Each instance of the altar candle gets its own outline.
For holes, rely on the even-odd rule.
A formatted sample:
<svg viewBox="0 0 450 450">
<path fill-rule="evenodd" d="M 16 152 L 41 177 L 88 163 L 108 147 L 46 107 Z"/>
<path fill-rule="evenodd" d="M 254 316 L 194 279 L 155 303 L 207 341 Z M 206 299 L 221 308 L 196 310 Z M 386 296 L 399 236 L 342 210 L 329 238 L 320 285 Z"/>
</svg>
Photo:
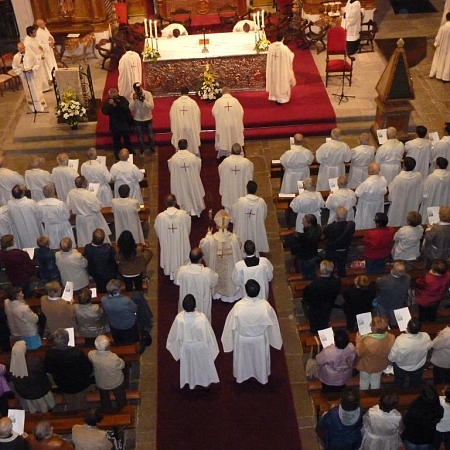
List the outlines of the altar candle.
<svg viewBox="0 0 450 450">
<path fill-rule="evenodd" d="M 157 25 L 157 20 L 155 20 L 154 23 L 155 34 L 155 38 L 159 37 L 158 36 Z"/>
<path fill-rule="evenodd" d="M 150 38 L 151 37 L 153 37 L 152 22 L 152 20 L 149 20 Z"/>
<path fill-rule="evenodd" d="M 262 17 L 261 20 L 262 24 L 261 27 L 264 28 L 264 10 L 262 10 L 262 15 L 261 13 Z"/>
<path fill-rule="evenodd" d="M 145 35 L 147 38 L 148 36 L 148 31 L 147 24 L 147 20 L 145 17 L 144 21 Z"/>
</svg>

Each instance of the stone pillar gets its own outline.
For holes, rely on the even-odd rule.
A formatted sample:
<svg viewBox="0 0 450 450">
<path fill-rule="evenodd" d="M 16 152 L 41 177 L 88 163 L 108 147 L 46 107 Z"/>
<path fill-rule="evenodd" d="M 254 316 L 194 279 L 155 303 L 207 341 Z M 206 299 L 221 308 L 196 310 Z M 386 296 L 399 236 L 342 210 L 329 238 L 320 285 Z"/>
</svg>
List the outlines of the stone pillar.
<svg viewBox="0 0 450 450">
<path fill-rule="evenodd" d="M 12 0 L 12 4 L 20 36 L 22 42 L 26 35 L 26 28 L 34 23 L 35 19 L 32 10 L 31 5 L 29 0 Z"/>
</svg>

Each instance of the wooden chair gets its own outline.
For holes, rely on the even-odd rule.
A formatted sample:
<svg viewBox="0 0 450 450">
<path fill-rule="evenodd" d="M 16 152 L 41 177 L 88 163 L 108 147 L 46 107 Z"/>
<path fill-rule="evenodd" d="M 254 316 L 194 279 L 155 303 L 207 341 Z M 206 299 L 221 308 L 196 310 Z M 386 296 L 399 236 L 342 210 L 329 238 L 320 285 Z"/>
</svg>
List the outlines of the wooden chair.
<svg viewBox="0 0 450 450">
<path fill-rule="evenodd" d="M 7 71 L 2 59 L 0 57 L 0 94 L 2 98 L 3 96 L 3 90 L 7 87 L 8 87 L 14 91 L 15 91 L 13 84 L 13 77 L 11 76 L 6 73 Z"/>
<path fill-rule="evenodd" d="M 372 52 L 374 51 L 373 42 L 378 31 L 378 26 L 376 22 L 372 20 L 370 20 L 361 24 L 360 38 L 359 53 L 363 53 L 362 47 L 370 45 L 370 50 L 366 50 Z"/>
<path fill-rule="evenodd" d="M 1 57 L 1 64 L 3 64 L 6 74 L 12 77 L 12 81 L 13 89 L 13 91 L 15 87 L 18 91 L 19 90 L 21 85 L 20 76 L 12 69 L 12 65 L 14 54 L 11 52 L 4 54 Z"/>
<path fill-rule="evenodd" d="M 232 29 L 239 19 L 238 13 L 237 6 L 233 6 L 226 3 L 224 6 L 217 8 L 217 11 L 221 25 L 221 29 Z"/>
<path fill-rule="evenodd" d="M 347 55 L 346 44 L 346 30 L 338 25 L 330 29 L 328 33 L 327 44 L 326 69 L 326 87 L 328 84 L 328 79 L 331 75 L 336 75 L 347 78 L 349 82 L 349 87 L 351 85 L 354 57 Z"/>
<path fill-rule="evenodd" d="M 304 38 L 305 42 L 302 46 L 303 49 L 309 48 L 313 45 L 315 45 L 318 54 L 323 51 L 327 47 L 324 41 L 330 28 L 330 26 L 326 24 L 322 26 L 322 25 L 309 21 L 304 31 Z M 322 44 L 322 49 L 319 48 L 318 44 Z M 316 31 L 312 30 L 314 26 L 318 30 Z"/>
<path fill-rule="evenodd" d="M 191 9 L 178 8 L 177 10 L 170 12 L 170 19 L 171 23 L 178 23 L 182 25 L 190 32 L 190 28 L 192 21 L 192 13 Z"/>
</svg>

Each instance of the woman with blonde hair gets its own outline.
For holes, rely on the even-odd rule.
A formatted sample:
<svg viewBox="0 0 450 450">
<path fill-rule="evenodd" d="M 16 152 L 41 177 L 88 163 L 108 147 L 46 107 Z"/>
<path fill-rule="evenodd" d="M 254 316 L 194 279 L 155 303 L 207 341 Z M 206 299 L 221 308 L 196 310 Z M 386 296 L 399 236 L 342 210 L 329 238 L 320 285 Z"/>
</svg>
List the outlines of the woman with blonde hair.
<svg viewBox="0 0 450 450">
<path fill-rule="evenodd" d="M 388 328 L 388 318 L 376 316 L 372 318 L 371 327 L 372 332 L 362 337 L 359 332 L 356 335 L 356 352 L 359 358 L 356 368 L 360 371 L 360 390 L 375 389 L 380 389 L 382 371 L 388 366 L 388 356 L 395 340 L 395 336 L 387 332 Z"/>
</svg>

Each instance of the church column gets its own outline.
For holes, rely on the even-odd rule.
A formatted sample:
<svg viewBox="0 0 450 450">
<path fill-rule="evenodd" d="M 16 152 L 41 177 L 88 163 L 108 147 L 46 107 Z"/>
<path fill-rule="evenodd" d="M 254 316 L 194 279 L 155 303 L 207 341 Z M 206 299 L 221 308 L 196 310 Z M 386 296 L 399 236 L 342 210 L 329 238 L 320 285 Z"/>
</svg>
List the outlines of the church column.
<svg viewBox="0 0 450 450">
<path fill-rule="evenodd" d="M 30 2 L 29 0 L 11 0 L 21 40 L 23 41 L 26 35 L 26 28 L 34 23 L 34 18 Z"/>
</svg>

